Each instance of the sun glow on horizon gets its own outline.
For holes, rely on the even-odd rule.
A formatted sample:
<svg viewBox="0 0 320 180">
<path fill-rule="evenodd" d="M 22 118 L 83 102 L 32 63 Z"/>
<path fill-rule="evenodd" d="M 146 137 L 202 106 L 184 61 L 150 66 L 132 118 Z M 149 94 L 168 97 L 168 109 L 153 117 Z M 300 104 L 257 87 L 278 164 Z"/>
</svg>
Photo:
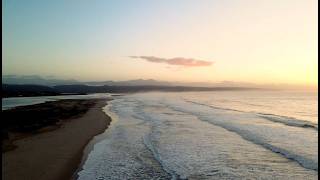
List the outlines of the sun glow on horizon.
<svg viewBox="0 0 320 180">
<path fill-rule="evenodd" d="M 234 0 L 226 1 L 205 0 L 198 2 L 189 0 L 163 1 L 98 1 L 86 2 L 46 1 L 34 0 L 29 2 L 4 0 L 3 5 L 3 53 L 2 58 L 3 74 L 54 76 L 65 79 L 92 80 L 111 80 L 152 79 L 172 81 L 201 82 L 214 82 L 225 81 L 246 82 L 262 84 L 274 84 L 281 83 L 314 86 L 318 85 L 318 53 L 317 48 L 318 40 L 318 4 L 316 0 L 305 1 L 301 0 L 273 0 L 263 1 L 248 0 L 238 1 Z"/>
</svg>

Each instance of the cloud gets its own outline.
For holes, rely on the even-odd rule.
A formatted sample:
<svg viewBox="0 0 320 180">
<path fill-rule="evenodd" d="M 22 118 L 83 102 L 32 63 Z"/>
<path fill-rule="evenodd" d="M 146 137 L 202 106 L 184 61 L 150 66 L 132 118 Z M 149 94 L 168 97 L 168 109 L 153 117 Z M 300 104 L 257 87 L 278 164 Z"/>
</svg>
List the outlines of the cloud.
<svg viewBox="0 0 320 180">
<path fill-rule="evenodd" d="M 128 56 L 131 58 L 139 59 L 143 59 L 150 62 L 157 63 L 164 63 L 172 65 L 176 65 L 188 67 L 195 67 L 206 66 L 210 66 L 214 63 L 213 62 L 201 60 L 193 59 L 194 58 L 189 58 L 177 57 L 168 59 L 164 58 L 162 58 L 151 56 Z"/>
</svg>

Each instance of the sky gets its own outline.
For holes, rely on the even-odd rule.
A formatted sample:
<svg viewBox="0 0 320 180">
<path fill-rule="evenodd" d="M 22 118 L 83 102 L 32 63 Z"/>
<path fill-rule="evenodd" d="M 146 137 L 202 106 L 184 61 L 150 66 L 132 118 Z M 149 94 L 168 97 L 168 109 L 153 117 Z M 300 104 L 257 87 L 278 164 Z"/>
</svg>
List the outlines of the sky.
<svg viewBox="0 0 320 180">
<path fill-rule="evenodd" d="M 2 6 L 2 37 L 2 75 L 38 75 L 66 79 L 73 79 L 87 81 L 145 79 L 191 82 L 210 82 L 229 81 L 257 83 L 261 84 L 276 83 L 311 85 L 318 85 L 318 18 L 317 0 L 203 0 L 199 1 L 193 0 L 89 0 L 2 0 Z"/>
</svg>

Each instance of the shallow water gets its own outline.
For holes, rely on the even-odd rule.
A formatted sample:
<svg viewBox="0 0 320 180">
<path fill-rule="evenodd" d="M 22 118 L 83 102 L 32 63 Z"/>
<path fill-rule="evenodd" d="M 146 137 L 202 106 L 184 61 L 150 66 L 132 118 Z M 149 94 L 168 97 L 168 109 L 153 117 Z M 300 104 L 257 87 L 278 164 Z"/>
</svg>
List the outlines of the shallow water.
<svg viewBox="0 0 320 180">
<path fill-rule="evenodd" d="M 112 94 L 102 93 L 95 93 L 97 94 L 81 95 L 70 95 L 52 96 L 48 96 L 28 97 L 18 97 L 2 98 L 2 110 L 4 110 L 20 106 L 24 106 L 38 104 L 46 102 L 59 100 L 64 99 L 84 99 L 97 98 L 101 98 L 110 97 L 111 95 Z"/>
<path fill-rule="evenodd" d="M 313 179 L 318 179 L 318 135 L 317 122 L 307 116 L 302 119 L 294 113 L 289 114 L 292 108 L 281 115 L 277 108 L 273 111 L 269 107 L 266 111 L 260 106 L 254 110 L 247 107 L 240 108 L 229 103 L 223 105 L 214 102 L 218 99 L 228 99 L 224 93 L 215 92 L 207 93 L 149 93 L 129 95 L 118 97 L 109 103 L 105 110 L 108 114 L 112 112 L 115 121 L 105 133 L 100 135 L 101 139 L 93 148 L 83 166 L 83 170 L 78 173 L 80 179 L 189 179 Z M 313 107 L 304 106 L 298 111 L 312 111 Z M 281 119 L 277 121 L 265 117 L 274 116 Z M 298 109 L 296 102 L 288 103 L 288 108 L 293 105 Z M 299 126 L 298 123 L 310 123 L 311 126 Z M 317 110 L 304 113 L 317 115 Z M 247 100 L 245 104 L 254 105 L 252 101 Z M 238 101 L 245 95 L 240 93 Z M 309 101 L 318 101 L 309 97 Z M 261 96 L 271 101 L 266 96 Z M 318 104 L 313 102 L 309 105 Z M 298 100 L 293 98 L 292 102 Z M 302 100 L 306 96 L 301 96 Z"/>
</svg>

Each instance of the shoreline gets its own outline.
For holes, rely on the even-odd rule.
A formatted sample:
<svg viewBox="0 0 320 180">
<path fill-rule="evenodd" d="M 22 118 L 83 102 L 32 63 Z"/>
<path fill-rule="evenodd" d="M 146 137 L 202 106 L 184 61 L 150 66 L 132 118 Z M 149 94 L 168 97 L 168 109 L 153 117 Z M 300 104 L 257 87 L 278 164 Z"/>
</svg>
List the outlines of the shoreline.
<svg viewBox="0 0 320 180">
<path fill-rule="evenodd" d="M 87 112 L 80 116 L 68 118 L 61 123 L 61 127 L 53 130 L 35 134 L 18 140 L 14 140 L 14 144 L 18 145 L 16 149 L 2 153 L 2 178 L 5 179 L 17 180 L 22 179 L 31 179 L 35 180 L 40 179 L 56 180 L 65 179 L 73 179 L 75 174 L 80 167 L 85 152 L 84 151 L 86 147 L 94 137 L 104 132 L 109 126 L 111 122 L 111 118 L 101 109 L 108 104 L 106 102 L 112 99 L 96 99 L 94 105 L 90 107 Z"/>
<path fill-rule="evenodd" d="M 110 112 L 110 104 L 106 104 L 104 107 L 108 106 L 107 112 L 103 111 L 105 114 L 110 120 L 110 122 L 107 128 L 102 132 L 92 137 L 88 142 L 83 149 L 82 154 L 82 156 L 77 168 L 74 172 L 71 178 L 71 180 L 75 180 L 78 179 L 79 175 L 77 174 L 84 168 L 82 168 L 86 161 L 89 155 L 94 149 L 94 145 L 100 142 L 104 139 L 107 138 L 105 136 L 106 131 L 110 129 L 112 124 L 117 120 L 114 116 L 114 114 Z M 107 100 L 109 101 L 113 100 L 111 99 L 112 100 Z"/>
</svg>

